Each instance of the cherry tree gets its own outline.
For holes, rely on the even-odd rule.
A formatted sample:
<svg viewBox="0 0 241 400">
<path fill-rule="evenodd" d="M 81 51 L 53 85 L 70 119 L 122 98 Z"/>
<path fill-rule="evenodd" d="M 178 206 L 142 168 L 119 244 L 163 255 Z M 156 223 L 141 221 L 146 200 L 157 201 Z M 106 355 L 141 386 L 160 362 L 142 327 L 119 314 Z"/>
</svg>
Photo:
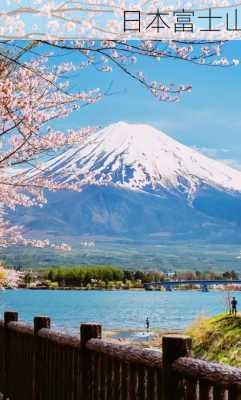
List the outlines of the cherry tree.
<svg viewBox="0 0 241 400">
<path fill-rule="evenodd" d="M 50 122 L 57 119 L 64 118 L 79 107 L 97 102 L 102 96 L 98 89 L 87 91 L 79 91 L 74 93 L 68 90 L 68 82 L 59 82 L 63 75 L 75 69 L 73 65 L 65 63 L 51 69 L 47 67 L 48 58 L 41 56 L 29 62 L 20 63 L 15 55 L 10 57 L 7 53 L 0 57 L 0 134 L 1 141 L 0 156 L 0 243 L 2 247 L 11 244 L 28 244 L 38 248 L 50 245 L 48 240 L 40 241 L 24 239 L 19 228 L 11 226 L 6 217 L 6 207 L 14 209 L 18 205 L 28 207 L 35 205 L 43 205 L 45 201 L 43 191 L 44 189 L 53 190 L 65 189 L 80 190 L 78 184 L 70 185 L 55 181 L 42 170 L 39 162 L 42 157 L 51 157 L 57 151 L 75 143 L 82 141 L 93 129 L 88 127 L 77 131 L 70 128 L 67 132 L 58 131 L 50 127 Z M 37 169 L 39 173 L 30 177 L 28 172 L 30 167 Z M 62 244 L 56 248 L 68 249 L 67 245 Z"/>
<path fill-rule="evenodd" d="M 228 11 L 240 6 L 239 0 L 168 0 L 164 1 L 154 0 L 117 0 L 83 0 L 69 0 L 65 1 L 57 0 L 2 0 L 0 15 L 0 36 L 4 39 L 12 39 L 17 37 L 25 39 L 71 39 L 88 38 L 114 40 L 133 38 L 133 33 L 123 32 L 123 13 L 127 10 L 139 10 L 142 14 L 142 24 L 144 28 L 140 34 L 134 32 L 135 37 L 156 40 L 169 40 L 174 38 L 172 30 L 162 30 L 161 36 L 152 29 L 146 30 L 148 15 L 154 12 L 158 9 L 162 12 L 166 13 L 182 9 L 198 12 L 205 11 L 210 8 L 220 12 L 222 8 L 224 15 Z M 218 32 L 204 32 L 196 27 L 195 34 L 191 35 L 194 40 L 204 40 L 240 38 L 240 31 L 231 30 Z M 180 40 L 190 40 L 190 35 L 186 32 L 176 32 L 174 37 Z"/>
<path fill-rule="evenodd" d="M 24 274 L 22 272 L 14 270 L 15 269 L 7 269 L 3 262 L 0 261 L 0 289 L 9 288 L 16 288 L 20 285 L 19 284 L 23 279 Z"/>
</svg>

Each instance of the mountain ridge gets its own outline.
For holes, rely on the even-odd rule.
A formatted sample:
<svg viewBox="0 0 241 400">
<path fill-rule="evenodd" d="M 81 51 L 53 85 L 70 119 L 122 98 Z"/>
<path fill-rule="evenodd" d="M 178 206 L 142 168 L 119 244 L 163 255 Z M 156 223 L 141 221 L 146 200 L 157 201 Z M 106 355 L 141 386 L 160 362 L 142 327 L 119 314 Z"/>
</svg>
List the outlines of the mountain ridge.
<svg viewBox="0 0 241 400">
<path fill-rule="evenodd" d="M 149 125 L 119 122 L 102 129 L 94 134 L 85 142 L 68 150 L 45 164 L 45 168 L 48 173 L 65 182 L 80 182 L 90 174 L 91 184 L 85 185 L 81 193 L 60 191 L 55 193 L 47 192 L 48 204 L 40 210 L 35 208 L 27 210 L 18 208 L 12 219 L 22 224 L 30 236 L 34 231 L 57 237 L 60 232 L 67 237 L 89 234 L 138 238 L 166 237 L 170 240 L 180 240 L 204 239 L 221 241 L 234 240 L 235 236 L 241 237 L 241 172 L 230 167 L 178 142 Z"/>
<path fill-rule="evenodd" d="M 148 125 L 140 124 L 128 124 L 124 122 L 118 122 L 100 130 L 94 134 L 83 144 L 69 150 L 47 163 L 47 167 L 52 175 L 57 176 L 65 170 L 63 181 L 81 181 L 91 171 L 92 184 L 113 184 L 123 188 L 157 193 L 164 191 L 184 195 L 191 201 L 199 188 L 204 184 L 223 190 L 234 192 L 241 192 L 241 172 L 221 162 L 210 158 L 197 151 L 178 142 L 162 132 Z"/>
</svg>

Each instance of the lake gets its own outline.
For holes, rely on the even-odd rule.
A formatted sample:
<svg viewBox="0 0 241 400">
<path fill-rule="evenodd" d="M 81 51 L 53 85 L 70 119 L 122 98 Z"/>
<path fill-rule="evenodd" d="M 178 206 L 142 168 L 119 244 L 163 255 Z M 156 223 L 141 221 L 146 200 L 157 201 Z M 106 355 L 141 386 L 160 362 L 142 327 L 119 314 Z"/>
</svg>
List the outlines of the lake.
<svg viewBox="0 0 241 400">
<path fill-rule="evenodd" d="M 2 316 L 5 310 L 12 310 L 19 311 L 20 320 L 31 321 L 34 316 L 41 315 L 45 315 L 51 317 L 52 321 L 52 326 L 60 328 L 70 332 L 76 332 L 79 328 L 80 322 L 98 322 L 102 324 L 104 329 L 133 328 L 143 328 L 145 324 L 145 320 L 148 315 L 150 320 L 151 328 L 172 329 L 182 329 L 186 327 L 200 314 L 204 314 L 210 316 L 225 311 L 225 294 L 221 291 L 212 291 L 205 293 L 198 291 L 185 291 L 163 292 L 153 291 L 149 292 L 143 291 L 66 291 L 26 290 L 18 289 L 20 290 L 8 290 L 0 292 L 0 311 Z M 241 292 L 236 292 L 235 295 L 241 308 Z"/>
</svg>

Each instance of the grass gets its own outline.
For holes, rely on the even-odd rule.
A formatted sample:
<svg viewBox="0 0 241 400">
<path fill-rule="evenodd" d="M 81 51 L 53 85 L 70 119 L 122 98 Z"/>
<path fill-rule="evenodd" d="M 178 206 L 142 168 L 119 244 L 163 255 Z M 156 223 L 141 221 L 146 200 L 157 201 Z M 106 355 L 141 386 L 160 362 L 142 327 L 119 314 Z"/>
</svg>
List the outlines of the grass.
<svg viewBox="0 0 241 400">
<path fill-rule="evenodd" d="M 241 368 L 241 316 L 234 317 L 228 314 L 222 314 L 207 320 L 204 316 L 200 316 L 197 321 L 190 326 L 187 330 L 187 334 L 193 338 L 193 350 L 194 356 L 211 361 L 215 361 L 220 362 Z"/>
</svg>

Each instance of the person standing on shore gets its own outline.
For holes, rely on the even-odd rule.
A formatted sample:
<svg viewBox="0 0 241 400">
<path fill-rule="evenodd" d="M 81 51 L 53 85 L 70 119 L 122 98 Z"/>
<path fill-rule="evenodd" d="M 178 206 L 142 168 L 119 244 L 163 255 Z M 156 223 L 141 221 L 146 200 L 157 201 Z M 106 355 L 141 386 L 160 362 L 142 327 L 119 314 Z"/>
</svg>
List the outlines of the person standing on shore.
<svg viewBox="0 0 241 400">
<path fill-rule="evenodd" d="M 147 316 L 146 321 L 146 327 L 147 331 L 149 331 L 150 325 L 149 319 Z"/>
<path fill-rule="evenodd" d="M 237 303 L 238 303 L 235 297 L 233 297 L 231 302 L 232 310 L 232 315 L 233 313 L 236 317 L 237 313 Z"/>
</svg>

